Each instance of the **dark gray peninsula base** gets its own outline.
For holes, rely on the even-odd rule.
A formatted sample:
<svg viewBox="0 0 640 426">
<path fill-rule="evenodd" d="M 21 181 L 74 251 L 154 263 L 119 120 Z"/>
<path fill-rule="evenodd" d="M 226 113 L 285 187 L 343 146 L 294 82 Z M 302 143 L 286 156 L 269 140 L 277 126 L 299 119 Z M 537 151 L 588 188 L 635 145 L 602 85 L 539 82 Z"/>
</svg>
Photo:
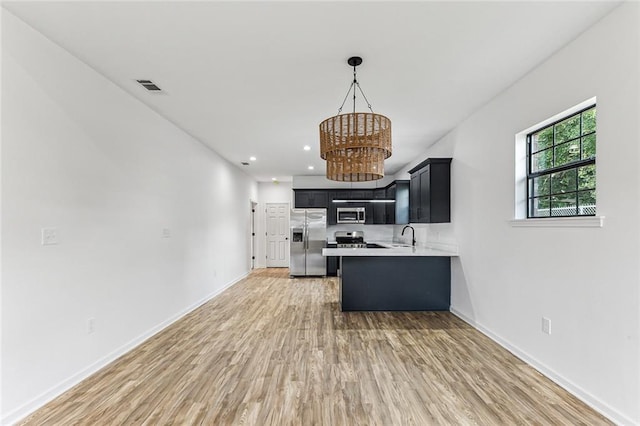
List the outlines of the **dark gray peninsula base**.
<svg viewBox="0 0 640 426">
<path fill-rule="evenodd" d="M 340 286 L 341 306 L 343 311 L 424 311 L 450 310 L 450 284 L 451 280 L 450 257 L 442 256 L 395 256 L 391 257 L 381 256 L 343 256 L 341 260 L 341 275 Z"/>
</svg>

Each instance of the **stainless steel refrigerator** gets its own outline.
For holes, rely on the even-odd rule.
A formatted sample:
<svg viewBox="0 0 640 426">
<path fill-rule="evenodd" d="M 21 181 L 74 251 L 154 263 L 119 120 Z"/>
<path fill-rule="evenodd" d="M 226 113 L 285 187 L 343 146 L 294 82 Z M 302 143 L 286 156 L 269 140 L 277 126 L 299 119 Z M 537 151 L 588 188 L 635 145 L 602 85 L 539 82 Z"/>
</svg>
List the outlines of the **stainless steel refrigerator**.
<svg viewBox="0 0 640 426">
<path fill-rule="evenodd" d="M 327 213 L 326 209 L 292 209 L 290 219 L 290 276 L 326 276 L 326 259 L 322 254 L 322 250 L 326 244 L 326 219 Z"/>
</svg>

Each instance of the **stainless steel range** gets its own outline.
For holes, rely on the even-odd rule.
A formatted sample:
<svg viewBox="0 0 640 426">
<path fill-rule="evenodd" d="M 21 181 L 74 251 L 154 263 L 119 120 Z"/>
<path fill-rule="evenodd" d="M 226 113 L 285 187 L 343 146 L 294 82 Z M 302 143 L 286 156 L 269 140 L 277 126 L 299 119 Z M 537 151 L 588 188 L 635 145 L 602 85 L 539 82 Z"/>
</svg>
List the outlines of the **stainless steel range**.
<svg viewBox="0 0 640 426">
<path fill-rule="evenodd" d="M 361 231 L 336 231 L 334 235 L 337 244 L 337 248 L 367 248 L 367 244 L 364 240 L 364 233 Z"/>
</svg>

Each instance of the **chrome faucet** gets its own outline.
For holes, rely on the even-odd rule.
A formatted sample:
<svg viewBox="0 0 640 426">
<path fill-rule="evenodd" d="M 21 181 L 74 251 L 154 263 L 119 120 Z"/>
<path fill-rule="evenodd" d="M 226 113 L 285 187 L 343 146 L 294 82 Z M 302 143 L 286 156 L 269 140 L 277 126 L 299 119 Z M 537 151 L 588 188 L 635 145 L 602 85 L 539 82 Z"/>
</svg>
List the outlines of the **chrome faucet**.
<svg viewBox="0 0 640 426">
<path fill-rule="evenodd" d="M 412 226 L 408 225 L 406 225 L 403 229 L 401 235 L 404 235 L 405 230 L 408 228 L 410 228 L 412 231 L 412 246 L 415 246 L 416 242 L 415 237 L 415 230 Z"/>
</svg>

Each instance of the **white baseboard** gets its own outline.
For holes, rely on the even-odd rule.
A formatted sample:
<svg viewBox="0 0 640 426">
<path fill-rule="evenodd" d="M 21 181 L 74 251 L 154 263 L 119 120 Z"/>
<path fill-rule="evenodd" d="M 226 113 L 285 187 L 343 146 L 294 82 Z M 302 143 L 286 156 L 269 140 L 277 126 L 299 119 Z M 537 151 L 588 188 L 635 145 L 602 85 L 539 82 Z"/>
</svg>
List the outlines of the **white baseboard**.
<svg viewBox="0 0 640 426">
<path fill-rule="evenodd" d="M 128 352 L 132 350 L 183 317 L 204 304 L 248 276 L 249 271 L 241 276 L 232 280 L 222 287 L 164 321 L 148 330 L 85 368 L 72 376 L 66 379 L 19 407 L 4 415 L 0 421 L 0 425 L 11 425 L 25 418 L 36 410 L 68 390 Z"/>
<path fill-rule="evenodd" d="M 514 346 L 504 339 L 473 319 L 467 316 L 453 307 L 449 311 L 473 327 L 531 366 L 548 378 L 575 396 L 589 406 L 618 425 L 623 426 L 639 426 L 633 420 L 613 408 L 607 404 L 545 365 L 524 351 Z"/>
</svg>

